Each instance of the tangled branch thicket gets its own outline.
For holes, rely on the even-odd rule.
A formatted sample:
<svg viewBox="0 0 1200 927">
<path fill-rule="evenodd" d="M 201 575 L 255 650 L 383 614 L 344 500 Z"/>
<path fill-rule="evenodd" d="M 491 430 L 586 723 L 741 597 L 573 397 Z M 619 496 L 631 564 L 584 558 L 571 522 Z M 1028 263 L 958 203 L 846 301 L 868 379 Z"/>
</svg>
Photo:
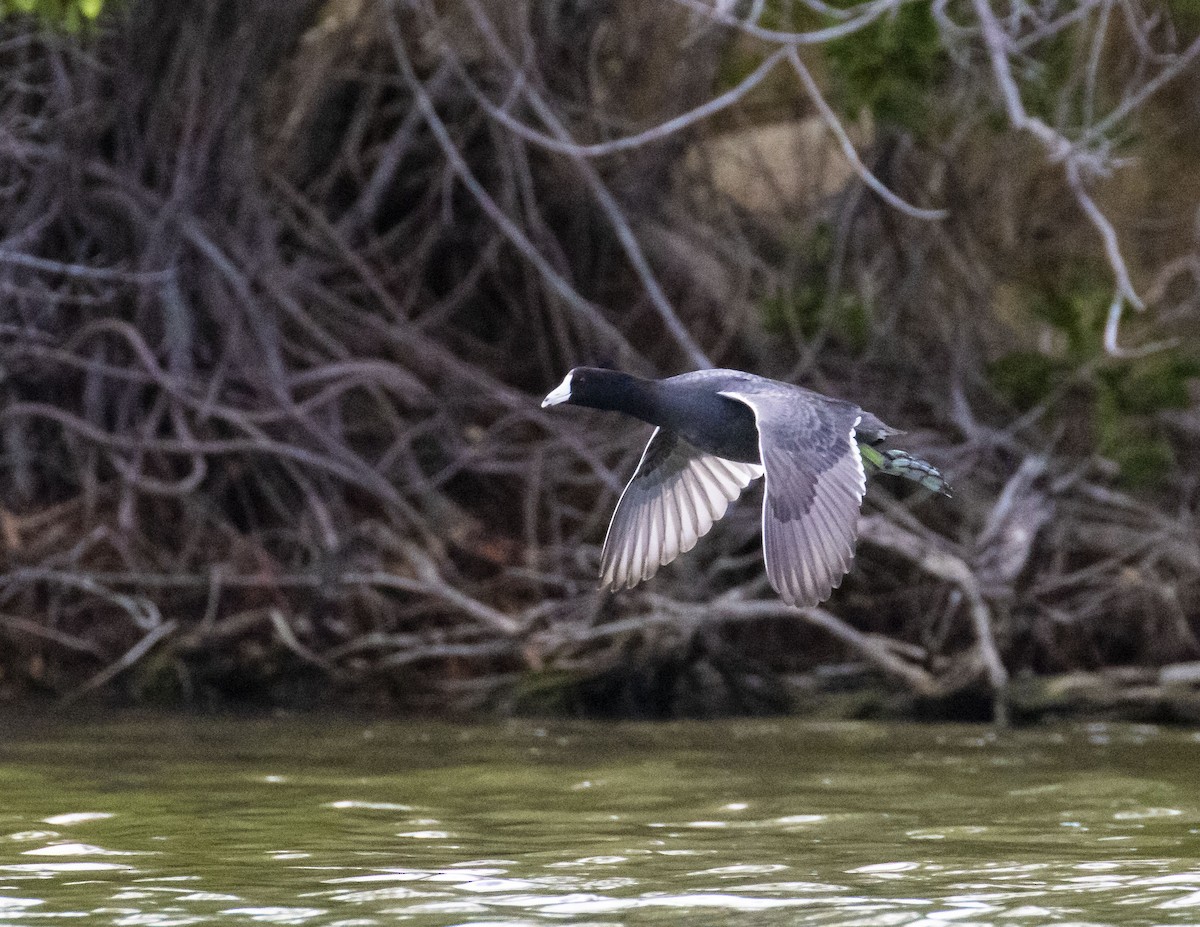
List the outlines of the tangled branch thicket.
<svg viewBox="0 0 1200 927">
<path fill-rule="evenodd" d="M 1143 7 L 1138 0 L 876 0 L 845 7 L 820 0 L 541 2 L 335 0 L 309 3 L 144 0 L 112 9 L 90 36 L 57 35 L 16 17 L 2 23 L 0 223 L 0 550 L 0 697 L 116 690 L 139 699 L 324 698 L 331 690 L 421 708 L 526 705 L 592 712 L 681 713 L 766 710 L 876 674 L 922 698 L 981 695 L 1003 711 L 1023 677 L 1121 666 L 1192 681 L 1180 664 L 1200 659 L 1200 545 L 1196 529 L 1200 407 L 1192 389 L 1200 282 L 1196 96 L 1197 10 Z M 629 424 L 586 413 L 547 415 L 536 400 L 575 363 L 607 363 L 658 376 L 716 362 L 842 394 L 911 431 L 907 445 L 949 473 L 959 494 L 950 505 L 888 485 L 869 493 L 856 568 L 827 608 L 792 610 L 773 597 L 762 575 L 754 501 L 739 505 L 695 551 L 644 587 L 612 597 L 593 586 L 606 519 L 641 447 Z"/>
</svg>

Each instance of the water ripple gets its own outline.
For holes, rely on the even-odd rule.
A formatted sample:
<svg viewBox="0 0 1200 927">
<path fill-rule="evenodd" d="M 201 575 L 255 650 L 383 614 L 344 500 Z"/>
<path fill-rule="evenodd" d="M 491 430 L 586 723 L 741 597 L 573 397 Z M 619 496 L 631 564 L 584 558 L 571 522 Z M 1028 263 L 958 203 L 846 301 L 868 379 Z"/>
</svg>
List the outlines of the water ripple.
<svg viewBox="0 0 1200 927">
<path fill-rule="evenodd" d="M 372 724 L 370 737 L 339 727 L 274 721 L 269 727 L 213 727 L 195 741 L 174 729 L 129 727 L 22 748 L 19 765 L 0 766 L 0 924 L 9 927 L 82 919 L 124 927 L 220 924 L 376 927 L 399 921 L 416 927 L 568 925 L 578 927 L 687 923 L 691 927 L 935 927 L 939 925 L 1179 925 L 1200 923 L 1200 870 L 1195 855 L 1200 803 L 1194 784 L 1200 739 L 1174 731 L 1113 726 L 1001 735 L 964 729 L 772 724 L 469 728 Z"/>
</svg>

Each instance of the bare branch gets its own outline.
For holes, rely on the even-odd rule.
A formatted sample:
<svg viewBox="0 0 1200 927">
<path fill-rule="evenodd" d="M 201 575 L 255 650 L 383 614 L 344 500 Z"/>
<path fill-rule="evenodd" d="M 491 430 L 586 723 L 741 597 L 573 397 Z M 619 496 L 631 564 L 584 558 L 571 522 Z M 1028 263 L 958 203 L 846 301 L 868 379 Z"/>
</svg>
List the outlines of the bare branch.
<svg viewBox="0 0 1200 927">
<path fill-rule="evenodd" d="M 572 159 L 581 175 L 600 205 L 661 320 L 692 365 L 699 368 L 711 367 L 712 363 L 681 322 L 650 266 L 638 241 L 620 207 L 592 164 L 582 156 L 574 155 Z M 524 92 L 538 116 L 547 126 L 558 141 L 569 144 L 573 142 L 567 129 L 543 98 L 526 85 Z M 485 14 L 476 0 L 468 0 L 476 24 L 487 40 L 492 50 L 515 74 L 518 70 Z"/>
<path fill-rule="evenodd" d="M 432 101 L 413 69 L 404 46 L 404 41 L 394 17 L 390 15 L 386 17 L 396 61 L 425 118 L 426 122 L 455 173 L 485 212 L 523 256 L 533 264 L 552 289 L 578 314 L 585 319 L 590 327 L 605 338 L 611 346 L 630 358 L 638 355 L 624 337 L 603 315 L 600 309 L 578 293 L 538 250 L 512 219 L 505 213 L 474 176 L 433 105 Z"/>
<path fill-rule="evenodd" d="M 1027 131 L 1042 144 L 1051 160 L 1062 163 L 1068 184 L 1081 208 L 1102 238 L 1106 257 L 1115 279 L 1118 300 L 1127 302 L 1139 310 L 1144 309 L 1144 303 L 1135 290 L 1113 226 L 1096 204 L 1087 190 L 1082 177 L 1085 167 L 1091 174 L 1102 173 L 1107 167 L 1109 159 L 1088 150 L 1082 143 L 1076 144 L 1040 119 L 1028 115 L 1008 59 L 1011 43 L 997 20 L 988 0 L 972 0 L 980 22 L 994 77 L 1001 94 L 1010 123 L 1017 129 Z M 1116 348 L 1116 326 L 1119 322 L 1121 311 L 1119 305 L 1115 311 L 1110 310 L 1105 342 L 1106 349 Z"/>
<path fill-rule="evenodd" d="M 879 517 L 868 517 L 859 521 L 862 540 L 885 547 L 911 560 L 924 571 L 956 585 L 967 599 L 969 612 L 976 635 L 977 645 L 996 701 L 995 706 L 997 722 L 1003 724 L 1007 715 L 1004 702 L 1009 677 L 995 640 L 991 617 L 991 610 L 983 596 L 976 576 L 966 562 L 947 551 L 935 548 L 910 532 Z"/>
<path fill-rule="evenodd" d="M 62 698 L 62 705 L 70 705 L 89 692 L 107 685 L 118 675 L 136 664 L 157 644 L 176 630 L 178 624 L 173 620 L 168 620 L 154 627 L 148 632 L 118 660 L 114 662 L 90 678 L 85 683 Z"/>
<path fill-rule="evenodd" d="M 888 13 L 913 0 L 875 0 L 852 7 L 843 11 L 848 18 L 841 24 L 807 32 L 790 32 L 767 29 L 756 25 L 752 20 L 739 19 L 710 5 L 702 0 L 673 0 L 677 3 L 717 23 L 735 28 L 750 36 L 769 42 L 793 47 L 797 46 L 822 44 L 856 32 Z"/>
<path fill-rule="evenodd" d="M 1122 256 L 1116 232 L 1111 223 L 1096 205 L 1086 189 L 1080 175 L 1080 168 L 1078 160 L 1068 156 L 1064 165 L 1068 182 L 1083 210 L 1100 234 L 1104 245 L 1105 253 L 1116 277 L 1118 296 L 1140 310 L 1144 308 L 1144 303 L 1134 289 L 1130 279 L 1128 269 Z"/>
<path fill-rule="evenodd" d="M 493 103 L 463 69 L 459 70 L 460 77 L 474 98 L 490 117 L 518 136 L 548 150 L 574 157 L 595 158 L 635 149 L 663 140 L 683 130 L 699 123 L 739 102 L 771 74 L 787 54 L 787 48 L 780 48 L 771 53 L 749 74 L 734 87 L 687 112 L 663 121 L 644 131 L 608 141 L 588 144 L 545 134 L 517 119 Z"/>
<path fill-rule="evenodd" d="M 787 57 L 809 96 L 828 127 L 837 140 L 844 155 L 862 181 L 888 204 L 899 211 L 914 218 L 933 221 L 944 219 L 949 215 L 946 209 L 927 209 L 914 206 L 906 202 L 889 189 L 862 163 L 853 144 L 837 116 L 822 96 L 816 83 L 794 47 L 788 47 Z"/>
<path fill-rule="evenodd" d="M 1084 141 L 1094 141 L 1104 136 L 1130 115 L 1145 104 L 1147 100 L 1171 81 L 1186 71 L 1200 56 L 1200 36 L 1188 48 L 1173 59 L 1135 93 L 1127 97 L 1103 119 L 1089 127 L 1084 134 Z"/>
</svg>

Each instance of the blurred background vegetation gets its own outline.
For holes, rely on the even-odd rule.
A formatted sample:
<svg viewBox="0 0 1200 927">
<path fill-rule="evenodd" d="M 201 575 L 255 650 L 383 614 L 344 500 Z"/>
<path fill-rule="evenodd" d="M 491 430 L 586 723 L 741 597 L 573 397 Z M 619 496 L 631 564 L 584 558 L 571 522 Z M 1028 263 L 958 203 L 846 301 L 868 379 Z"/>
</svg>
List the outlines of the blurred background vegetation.
<svg viewBox="0 0 1200 927">
<path fill-rule="evenodd" d="M 104 8 L 105 0 L 5 0 L 2 10 L 7 14 L 17 14 L 39 19 L 48 27 L 74 31 L 84 24 L 96 20 Z"/>
<path fill-rule="evenodd" d="M 0 186 L 0 640 L 0 699 L 89 697 L 167 703 L 381 704 L 415 710 L 522 710 L 648 716 L 777 711 L 977 717 L 1092 710 L 1171 718 L 1200 718 L 1200 552 L 1196 458 L 1200 445 L 1200 7 L 1192 0 L 937 0 L 765 0 L 460 0 L 201 0 L 11 0 L 0 7 L 0 134 L 6 154 Z M 856 568 L 824 608 L 793 610 L 776 601 L 762 578 L 753 492 L 694 552 L 641 588 L 612 597 L 593 588 L 606 519 L 643 443 L 639 427 L 584 412 L 546 415 L 536 402 L 572 366 L 587 362 L 662 376 L 710 363 L 747 369 L 848 397 L 909 432 L 906 446 L 940 466 L 957 488 L 953 503 L 885 484 L 868 493 Z"/>
</svg>

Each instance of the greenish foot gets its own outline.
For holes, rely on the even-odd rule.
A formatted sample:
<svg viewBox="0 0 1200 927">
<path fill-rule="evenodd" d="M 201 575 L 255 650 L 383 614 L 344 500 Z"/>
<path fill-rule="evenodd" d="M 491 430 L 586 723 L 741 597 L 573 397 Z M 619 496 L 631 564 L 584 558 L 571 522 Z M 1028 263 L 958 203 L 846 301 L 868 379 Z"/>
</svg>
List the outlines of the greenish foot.
<svg viewBox="0 0 1200 927">
<path fill-rule="evenodd" d="M 859 450 L 864 463 L 870 469 L 884 474 L 903 477 L 912 480 L 925 488 L 948 497 L 952 495 L 950 486 L 938 470 L 930 464 L 899 449 L 879 449 L 860 442 Z"/>
</svg>

